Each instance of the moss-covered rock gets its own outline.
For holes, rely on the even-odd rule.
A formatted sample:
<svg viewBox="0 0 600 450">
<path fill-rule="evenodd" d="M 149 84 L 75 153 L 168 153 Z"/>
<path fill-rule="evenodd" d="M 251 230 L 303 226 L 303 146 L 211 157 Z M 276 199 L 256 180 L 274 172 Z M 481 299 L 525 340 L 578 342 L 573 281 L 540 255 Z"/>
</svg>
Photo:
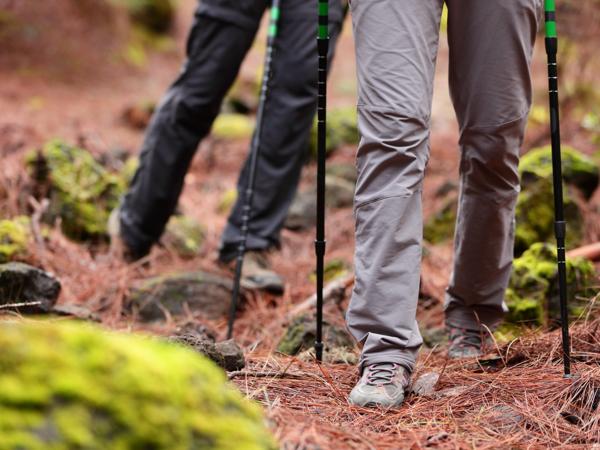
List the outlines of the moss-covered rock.
<svg viewBox="0 0 600 450">
<path fill-rule="evenodd" d="M 357 169 L 355 164 L 351 163 L 333 163 L 327 165 L 326 170 L 326 176 L 329 177 L 333 176 L 342 179 L 355 185 L 357 181 Z"/>
<path fill-rule="evenodd" d="M 144 280 L 134 285 L 128 300 L 128 305 L 131 310 L 138 313 L 141 320 L 148 322 L 166 320 L 168 316 L 181 316 L 188 313 L 199 314 L 212 319 L 220 319 L 228 313 L 232 292 L 233 284 L 230 279 L 205 272 L 199 271 L 169 274 Z"/>
<path fill-rule="evenodd" d="M 234 205 L 237 199 L 237 189 L 232 188 L 225 191 L 222 195 L 217 206 L 217 212 L 221 214 L 227 214 L 231 209 Z"/>
<path fill-rule="evenodd" d="M 0 263 L 4 263 L 10 261 L 25 257 L 28 253 L 28 246 L 31 239 L 30 222 L 28 217 L 24 216 L 20 216 L 10 220 L 0 220 Z"/>
<path fill-rule="evenodd" d="M 514 261 L 509 287 L 506 293 L 506 302 L 509 309 L 507 321 L 514 323 L 526 323 L 538 325 L 544 325 L 559 317 L 559 310 L 557 276 L 556 251 L 552 244 L 536 243 Z M 595 271 L 593 264 L 587 260 L 579 259 L 567 260 L 567 287 L 568 299 L 571 313 L 576 313 L 581 310 L 582 302 L 579 297 L 588 298 L 594 294 L 593 290 Z"/>
<path fill-rule="evenodd" d="M 342 259 L 333 259 L 326 262 L 324 268 L 324 281 L 329 282 L 333 280 L 347 275 L 349 267 L 347 263 Z M 312 283 L 316 281 L 316 273 L 314 270 L 309 277 Z"/>
<path fill-rule="evenodd" d="M 125 192 L 125 182 L 119 175 L 111 173 L 95 160 L 89 152 L 81 148 L 69 145 L 59 140 L 49 141 L 39 152 L 28 155 L 27 161 L 32 173 L 35 169 L 39 173 L 38 167 L 42 159 L 46 167 L 47 180 L 36 179 L 36 183 L 47 183 L 50 195 L 49 220 L 60 217 L 63 232 L 71 238 L 78 240 L 92 239 L 96 240 L 105 238 L 107 233 L 107 220 L 111 210 L 118 205 L 120 196 Z"/>
<path fill-rule="evenodd" d="M 441 209 L 432 215 L 425 223 L 423 232 L 425 240 L 433 244 L 440 243 L 452 238 L 454 234 L 457 212 L 457 206 L 458 200 L 457 196 L 453 195 L 446 200 Z"/>
<path fill-rule="evenodd" d="M 178 255 L 184 258 L 191 258 L 198 255 L 204 241 L 205 231 L 201 224 L 188 216 L 180 215 L 176 215 L 171 217 L 167 225 L 163 240 L 167 246 L 171 247 L 176 251 Z"/>
<path fill-rule="evenodd" d="M 295 318 L 289 326 L 285 334 L 280 341 L 277 348 L 279 352 L 290 355 L 296 355 L 302 351 L 307 350 L 313 347 L 316 337 L 316 322 L 313 315 L 304 314 Z M 333 349 L 340 348 L 353 349 L 355 345 L 354 341 L 345 329 L 332 325 L 325 320 L 323 323 L 323 340 L 325 347 L 325 352 L 333 351 Z"/>
<path fill-rule="evenodd" d="M 326 150 L 328 154 L 345 144 L 354 145 L 358 144 L 360 137 L 358 129 L 356 107 L 344 107 L 342 108 L 334 108 L 328 111 L 327 118 L 327 143 Z M 317 154 L 317 122 L 316 118 L 311 131 L 310 148 L 310 153 L 314 159 Z"/>
<path fill-rule="evenodd" d="M 597 164 L 590 158 L 573 148 L 568 146 L 562 146 L 562 173 L 563 179 L 566 184 L 574 186 L 580 190 L 587 200 L 590 198 L 597 187 L 599 182 L 599 169 Z M 519 167 L 522 185 L 526 187 L 530 184 L 535 183 L 540 179 L 552 180 L 552 154 L 550 145 L 545 147 L 533 149 L 524 155 L 521 159 Z"/>
<path fill-rule="evenodd" d="M 516 206 L 515 255 L 519 255 L 536 242 L 552 242 L 554 238 L 554 202 L 552 182 L 548 179 L 539 179 L 525 185 L 519 195 Z M 584 223 L 583 214 L 572 192 L 566 185 L 563 193 L 565 218 L 567 223 L 567 248 L 577 247 L 581 242 L 584 232 Z"/>
<path fill-rule="evenodd" d="M 254 130 L 254 121 L 248 116 L 240 114 L 220 114 L 214 122 L 211 132 L 212 136 L 223 139 L 241 139 L 250 138 Z"/>
<path fill-rule="evenodd" d="M 137 336 L 106 332 L 86 324 L 66 323 L 2 322 L 0 326 L 0 410 L 0 446 L 7 449 L 52 450 L 87 449 L 91 450 L 120 449 L 188 450 L 193 449 L 275 449 L 275 445 L 265 427 L 259 408 L 246 400 L 226 382 L 225 376 L 213 363 L 189 350 L 177 345 Z"/>
</svg>

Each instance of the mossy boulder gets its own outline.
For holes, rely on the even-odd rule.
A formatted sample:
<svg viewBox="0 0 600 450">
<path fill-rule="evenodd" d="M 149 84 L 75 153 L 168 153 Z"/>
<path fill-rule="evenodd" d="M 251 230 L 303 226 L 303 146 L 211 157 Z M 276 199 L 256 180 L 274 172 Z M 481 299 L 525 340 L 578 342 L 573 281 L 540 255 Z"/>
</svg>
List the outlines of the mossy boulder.
<svg viewBox="0 0 600 450">
<path fill-rule="evenodd" d="M 519 195 L 516 206 L 515 255 L 519 255 L 536 242 L 554 242 L 554 202 L 552 181 L 548 179 L 539 179 L 525 185 Z M 567 248 L 575 248 L 581 243 L 584 232 L 584 221 L 583 214 L 576 198 L 576 194 L 566 185 L 563 193 L 565 218 L 567 223 Z"/>
<path fill-rule="evenodd" d="M 53 220 L 60 217 L 62 230 L 68 237 L 77 240 L 100 240 L 107 237 L 107 220 L 111 210 L 118 205 L 120 196 L 124 193 L 126 183 L 119 175 L 108 171 L 85 149 L 70 145 L 58 140 L 48 142 L 40 151 L 28 155 L 27 162 L 32 172 L 40 173 L 39 166 L 44 163 L 47 169 L 41 172 L 47 176 L 44 180 L 35 177 L 38 184 L 47 184 L 50 200 L 48 219 Z"/>
<path fill-rule="evenodd" d="M 276 449 L 275 444 L 265 427 L 260 409 L 248 401 L 227 382 L 223 372 L 210 361 L 181 346 L 139 336 L 108 332 L 87 324 L 63 322 L 54 323 L 16 322 L 0 323 L 0 410 L 0 446 L 7 449 L 50 450 L 87 449 L 91 450 L 120 449 L 188 450 L 193 449 Z"/>
<path fill-rule="evenodd" d="M 314 346 L 316 335 L 316 321 L 314 315 L 304 314 L 294 318 L 279 343 L 277 349 L 279 352 L 290 355 L 296 355 L 305 350 L 308 350 Z M 355 343 L 353 339 L 345 329 L 331 324 L 327 321 L 323 321 L 323 340 L 325 347 L 325 352 L 330 352 L 340 348 L 349 349 L 354 349 Z"/>
<path fill-rule="evenodd" d="M 356 107 L 343 107 L 341 108 L 333 108 L 328 110 L 327 119 L 327 141 L 326 150 L 328 154 L 345 144 L 354 145 L 358 144 L 360 137 L 358 128 Z M 310 153 L 312 157 L 316 159 L 317 151 L 317 138 L 318 132 L 316 118 L 311 131 L 310 148 Z"/>
<path fill-rule="evenodd" d="M 227 190 L 222 194 L 217 207 L 217 212 L 221 214 L 227 214 L 231 209 L 234 205 L 237 200 L 237 189 L 233 188 Z"/>
<path fill-rule="evenodd" d="M 211 131 L 211 135 L 217 138 L 230 140 L 251 138 L 254 130 L 254 121 L 249 117 L 242 114 L 233 113 L 231 114 L 220 114 L 215 121 Z"/>
<path fill-rule="evenodd" d="M 354 185 L 356 184 L 357 180 L 357 169 L 355 164 L 351 163 L 333 163 L 327 165 L 326 170 L 326 177 L 336 177 L 344 180 Z"/>
<path fill-rule="evenodd" d="M 206 272 L 198 271 L 162 275 L 145 280 L 135 284 L 128 299 L 128 308 L 137 313 L 142 321 L 147 322 L 166 320 L 170 316 L 176 317 L 186 315 L 190 313 L 204 316 L 210 319 L 220 319 L 226 315 L 229 310 L 233 286 L 230 279 Z"/>
<path fill-rule="evenodd" d="M 514 323 L 525 323 L 537 325 L 545 325 L 559 317 L 558 285 L 557 278 L 556 249 L 552 244 L 542 243 L 535 243 L 522 256 L 514 260 L 512 273 L 509 286 L 506 293 L 506 302 L 509 309 L 507 321 Z M 588 298 L 594 295 L 593 287 L 596 275 L 593 263 L 583 259 L 568 259 L 567 264 L 567 292 L 571 314 L 577 314 L 585 303 L 581 298 Z"/>
<path fill-rule="evenodd" d="M 178 255 L 184 258 L 191 258 L 198 255 L 202 247 L 205 236 L 205 231 L 201 224 L 190 217 L 183 215 L 176 215 L 171 217 L 167 225 L 165 234 L 163 240 L 167 246 L 173 248 Z"/>
<path fill-rule="evenodd" d="M 440 243 L 452 238 L 454 235 L 456 219 L 457 215 L 458 199 L 457 195 L 452 195 L 444 202 L 443 206 L 428 219 L 424 225 L 423 234 L 424 239 L 430 243 L 435 244 Z"/>
<path fill-rule="evenodd" d="M 563 146 L 561 155 L 562 163 L 562 174 L 564 182 L 579 189 L 586 199 L 590 198 L 598 186 L 599 180 L 599 167 L 593 160 L 572 147 L 567 146 Z M 536 183 L 539 179 L 552 180 L 552 157 L 551 146 L 545 146 L 545 147 L 533 149 L 524 155 L 521 159 L 519 167 L 522 185 L 526 187 L 532 183 Z"/>
<path fill-rule="evenodd" d="M 0 220 L 0 263 L 4 263 L 10 261 L 25 257 L 28 253 L 28 247 L 31 240 L 30 221 L 28 217 L 24 216 L 20 216 L 10 220 Z"/>
</svg>

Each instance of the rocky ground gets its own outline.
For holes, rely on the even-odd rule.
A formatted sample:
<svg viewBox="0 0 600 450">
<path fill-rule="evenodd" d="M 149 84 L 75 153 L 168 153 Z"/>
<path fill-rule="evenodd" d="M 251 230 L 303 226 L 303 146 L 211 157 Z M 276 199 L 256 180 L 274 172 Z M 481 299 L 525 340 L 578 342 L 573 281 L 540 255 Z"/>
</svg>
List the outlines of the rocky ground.
<svg viewBox="0 0 600 450">
<path fill-rule="evenodd" d="M 282 234 L 282 251 L 272 254 L 272 262 L 287 280 L 283 297 L 247 291 L 236 323 L 235 342 L 224 342 L 231 287 L 231 275 L 215 263 L 220 234 L 235 196 L 236 176 L 247 150 L 253 119 L 264 38 L 262 31 L 224 107 L 224 113 L 194 159 L 176 215 L 160 243 L 145 260 L 129 266 L 113 256 L 107 239 L 106 220 L 135 169 L 135 156 L 154 105 L 179 68 L 195 1 L 180 0 L 167 35 L 150 33 L 141 16 L 86 1 L 90 8 L 62 0 L 52 9 L 30 9 L 0 0 L 0 43 L 10 50 L 0 55 L 0 213 L 0 312 L 4 319 L 68 321 L 78 318 L 117 330 L 157 335 L 203 353 L 228 370 L 229 377 L 246 396 L 262 403 L 272 431 L 283 448 L 368 448 L 586 446 L 598 441 L 599 330 L 595 309 L 598 289 L 597 269 L 588 257 L 569 260 L 569 292 L 574 328 L 575 379 L 562 379 L 558 336 L 554 331 L 557 314 L 549 163 L 543 51 L 539 45 L 534 66 L 536 96 L 520 169 L 523 181 L 517 214 L 517 236 L 515 268 L 507 298 L 510 311 L 507 324 L 496 333 L 497 351 L 476 362 L 452 363 L 444 358 L 442 295 L 451 268 L 453 223 L 455 218 L 458 162 L 457 136 L 446 88 L 448 49 L 441 43 L 433 115 L 431 155 L 424 192 L 427 223 L 419 315 L 425 343 L 407 405 L 395 412 L 348 407 L 345 399 L 356 378 L 357 349 L 343 328 L 343 315 L 352 285 L 353 218 L 351 204 L 355 175 L 353 159 L 357 136 L 353 107 L 355 90 L 352 39 L 348 22 L 341 40 L 331 79 L 331 152 L 328 160 L 327 277 L 330 289 L 326 306 L 326 364 L 317 366 L 309 350 L 315 334 L 310 297 L 314 291 L 314 163 L 308 156 L 299 193 Z M 564 158 L 570 250 L 599 241 L 598 138 L 598 110 L 582 108 L 572 93 L 565 103 L 563 138 L 568 147 Z M 70 18 L 68 32 L 82 39 L 67 39 L 47 22 L 53 13 Z M 106 18 L 102 27 L 92 25 L 100 13 Z"/>
</svg>

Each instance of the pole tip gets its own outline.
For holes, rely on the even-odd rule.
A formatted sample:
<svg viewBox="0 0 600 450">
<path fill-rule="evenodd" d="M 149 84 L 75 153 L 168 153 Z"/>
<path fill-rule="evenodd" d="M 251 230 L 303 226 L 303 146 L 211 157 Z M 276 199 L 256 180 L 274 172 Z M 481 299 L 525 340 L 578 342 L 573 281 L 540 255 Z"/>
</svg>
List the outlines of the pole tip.
<svg viewBox="0 0 600 450">
<path fill-rule="evenodd" d="M 318 362 L 322 362 L 323 350 L 323 343 L 318 341 L 314 343 L 316 358 Z"/>
</svg>

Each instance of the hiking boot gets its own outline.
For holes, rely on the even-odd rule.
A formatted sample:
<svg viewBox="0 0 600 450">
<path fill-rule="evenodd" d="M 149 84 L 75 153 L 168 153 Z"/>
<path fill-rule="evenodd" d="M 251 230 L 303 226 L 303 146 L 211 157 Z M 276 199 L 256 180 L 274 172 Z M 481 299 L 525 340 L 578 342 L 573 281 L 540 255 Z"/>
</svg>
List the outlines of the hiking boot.
<svg viewBox="0 0 600 450">
<path fill-rule="evenodd" d="M 250 250 L 245 253 L 242 269 L 241 286 L 246 289 L 251 290 L 263 290 L 278 296 L 284 293 L 284 279 L 272 269 L 267 257 L 267 251 L 262 251 Z M 226 264 L 231 272 L 235 271 L 237 259 L 234 259 Z"/>
<path fill-rule="evenodd" d="M 401 405 L 404 399 L 406 386 L 408 386 L 410 377 L 406 369 L 398 364 L 385 362 L 383 363 L 376 363 L 365 367 L 361 378 L 352 391 L 349 396 L 349 402 L 354 405 L 361 406 L 378 406 L 388 408 L 397 407 Z"/>
<path fill-rule="evenodd" d="M 150 251 L 137 251 L 128 245 L 126 241 L 123 238 L 121 233 L 120 210 L 120 206 L 111 211 L 107 224 L 107 229 L 110 239 L 110 250 L 112 254 L 125 261 L 131 263 L 141 259 L 147 255 Z"/>
<path fill-rule="evenodd" d="M 491 343 L 491 339 L 487 330 L 474 330 L 455 327 L 448 327 L 449 342 L 448 357 L 452 359 L 457 359 L 472 358 L 481 356 Z"/>
</svg>

